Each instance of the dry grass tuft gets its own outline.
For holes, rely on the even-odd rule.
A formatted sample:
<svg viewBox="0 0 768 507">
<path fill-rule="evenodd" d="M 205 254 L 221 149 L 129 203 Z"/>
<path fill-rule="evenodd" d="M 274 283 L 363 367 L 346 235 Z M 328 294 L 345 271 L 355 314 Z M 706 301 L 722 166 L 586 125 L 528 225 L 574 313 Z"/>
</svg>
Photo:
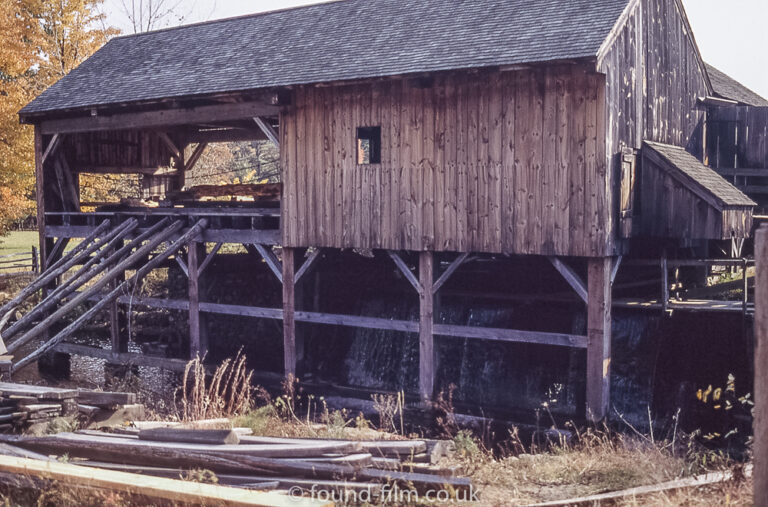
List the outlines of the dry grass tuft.
<svg viewBox="0 0 768 507">
<path fill-rule="evenodd" d="M 185 369 L 182 382 L 181 409 L 181 421 L 187 421 L 227 417 L 235 417 L 246 413 L 253 407 L 253 388 L 251 384 L 253 372 L 245 367 L 245 357 L 240 350 L 234 359 L 226 359 L 217 367 L 209 380 L 202 359 L 198 357 L 188 363 Z"/>
<path fill-rule="evenodd" d="M 552 443 L 546 451 L 495 458 L 477 442 L 473 445 L 470 437 L 465 431 L 456 436 L 457 448 L 466 450 L 457 454 L 458 461 L 482 492 L 484 500 L 489 505 L 514 505 L 559 500 L 626 489 L 638 486 L 655 484 L 715 470 L 733 468 L 734 464 L 725 458 L 692 446 L 683 452 L 673 451 L 667 442 L 654 442 L 636 435 L 626 435 L 605 430 L 590 429 L 577 434 L 572 444 L 564 440 Z M 723 500 L 728 497 L 733 505 L 744 505 L 741 499 L 749 498 L 747 488 L 736 480 L 725 484 L 703 489 L 722 492 L 719 502 L 707 503 L 702 505 L 724 505 Z M 701 505 L 685 501 L 686 495 L 696 499 L 699 494 L 695 489 L 656 495 L 651 504 L 644 499 L 625 505 Z"/>
</svg>

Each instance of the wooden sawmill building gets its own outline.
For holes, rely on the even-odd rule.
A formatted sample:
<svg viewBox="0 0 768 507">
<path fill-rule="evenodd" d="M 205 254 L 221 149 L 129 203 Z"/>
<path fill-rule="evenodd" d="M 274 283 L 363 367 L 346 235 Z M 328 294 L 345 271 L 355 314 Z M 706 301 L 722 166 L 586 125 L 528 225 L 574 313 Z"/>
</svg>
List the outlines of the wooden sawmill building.
<svg viewBox="0 0 768 507">
<path fill-rule="evenodd" d="M 586 413 L 593 421 L 606 417 L 610 396 L 612 282 L 622 258 L 637 256 L 659 260 L 662 250 L 743 240 L 751 233 L 757 187 L 768 170 L 768 109 L 764 101 L 703 62 L 680 0 L 345 0 L 115 38 L 20 111 L 21 122 L 34 125 L 40 242 L 46 265 L 55 267 L 69 238 L 106 238 L 117 257 L 97 298 L 116 309 L 121 293 L 107 290 L 121 282 L 135 247 L 170 244 L 164 255 L 178 259 L 188 277 L 188 300 L 145 303 L 189 312 L 190 356 L 202 352 L 218 333 L 206 325 L 206 314 L 216 313 L 282 320 L 285 374 L 297 374 L 303 345 L 295 323 L 365 327 L 415 333 L 419 338 L 418 393 L 423 400 L 435 396 L 434 340 L 458 337 L 586 349 Z M 562 275 L 587 310 L 584 333 L 553 333 L 543 321 L 536 330 L 494 329 L 438 323 L 433 306 L 441 287 L 468 261 L 476 257 L 540 256 Z M 419 301 L 418 321 L 398 320 L 389 317 L 327 314 L 296 307 L 295 291 L 308 271 L 343 248 L 370 252 L 409 282 Z M 186 177 L 209 143 L 267 139 L 279 146 L 281 173 L 279 195 L 249 203 L 199 203 Z M 207 301 L 201 288 L 209 261 L 227 243 L 243 244 L 262 258 L 282 286 L 282 308 L 243 307 Z M 80 212 L 79 174 L 140 174 L 143 194 L 161 205 Z M 113 330 L 112 360 L 128 357 L 126 338 Z M 53 301 L 47 328 L 75 306 Z M 8 335 L 9 348 L 45 331 L 38 325 L 25 334 Z M 131 268 L 142 272 L 149 249 L 136 257 Z"/>
</svg>

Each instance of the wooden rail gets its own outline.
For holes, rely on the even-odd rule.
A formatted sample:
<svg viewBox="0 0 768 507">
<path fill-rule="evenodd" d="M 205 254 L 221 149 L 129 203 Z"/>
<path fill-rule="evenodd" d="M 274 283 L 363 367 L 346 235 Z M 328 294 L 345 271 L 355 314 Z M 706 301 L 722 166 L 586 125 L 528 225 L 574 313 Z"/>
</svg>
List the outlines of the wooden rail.
<svg viewBox="0 0 768 507">
<path fill-rule="evenodd" d="M 623 263 L 627 266 L 637 266 L 660 267 L 661 273 L 661 294 L 659 299 L 648 300 L 644 301 L 628 300 L 615 301 L 619 306 L 641 308 L 660 308 L 665 314 L 670 310 L 682 309 L 687 310 L 726 311 L 740 311 L 745 318 L 752 307 L 749 298 L 749 285 L 748 268 L 755 265 L 755 259 L 745 258 L 713 259 L 669 259 L 664 255 L 661 260 L 639 259 L 628 260 Z M 741 301 L 727 301 L 700 299 L 675 299 L 670 296 L 670 287 L 669 272 L 671 268 L 686 267 L 709 267 L 711 266 L 720 266 L 734 268 L 741 268 L 743 274 L 741 279 L 723 285 L 722 289 L 725 290 L 736 284 L 742 291 Z M 717 287 L 712 285 L 713 290 Z"/>
<path fill-rule="evenodd" d="M 0 256 L 0 278 L 10 277 L 24 275 L 32 273 L 38 273 L 40 269 L 39 260 L 38 249 L 33 246 L 30 252 L 22 252 L 4 255 Z"/>
<path fill-rule="evenodd" d="M 67 238 L 80 238 L 90 234 L 98 221 L 105 218 L 116 224 L 133 218 L 139 220 L 138 232 L 142 232 L 162 218 L 173 218 L 195 220 L 203 218 L 207 219 L 210 225 L 202 234 L 202 242 L 225 243 L 256 243 L 266 245 L 276 245 L 280 243 L 280 208 L 261 207 L 259 208 L 200 208 L 129 208 L 124 210 L 88 212 L 46 212 L 47 224 L 45 230 L 46 237 Z"/>
</svg>

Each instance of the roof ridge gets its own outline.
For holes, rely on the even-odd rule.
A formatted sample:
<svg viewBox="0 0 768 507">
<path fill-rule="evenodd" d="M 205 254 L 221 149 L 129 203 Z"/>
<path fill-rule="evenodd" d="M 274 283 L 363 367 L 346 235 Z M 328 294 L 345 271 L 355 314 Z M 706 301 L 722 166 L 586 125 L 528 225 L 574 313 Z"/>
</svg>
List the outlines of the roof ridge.
<svg viewBox="0 0 768 507">
<path fill-rule="evenodd" d="M 135 38 L 160 33 L 179 30 L 201 26 L 243 19 L 254 18 L 274 14 L 290 11 L 294 11 L 329 4 L 346 2 L 351 0 L 318 0 L 313 3 L 258 12 L 202 21 L 157 29 L 142 32 L 122 34 L 111 38 L 111 40 Z"/>
</svg>

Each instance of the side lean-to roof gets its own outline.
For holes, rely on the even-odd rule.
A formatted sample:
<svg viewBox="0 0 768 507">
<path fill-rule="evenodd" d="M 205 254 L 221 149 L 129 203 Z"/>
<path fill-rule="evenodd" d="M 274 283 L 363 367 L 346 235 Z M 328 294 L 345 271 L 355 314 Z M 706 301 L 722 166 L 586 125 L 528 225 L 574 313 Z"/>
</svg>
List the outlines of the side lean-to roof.
<svg viewBox="0 0 768 507">
<path fill-rule="evenodd" d="M 712 84 L 715 94 L 720 97 L 738 102 L 743 105 L 763 107 L 768 107 L 768 100 L 754 92 L 723 72 L 708 64 L 707 63 L 706 68 Z"/>
<path fill-rule="evenodd" d="M 303 84 L 459 69 L 509 65 L 595 57 L 630 0 L 346 0 L 198 24 L 112 39 L 91 57 L 21 110 L 21 115 L 184 97 Z"/>
<path fill-rule="evenodd" d="M 737 188 L 731 184 L 711 168 L 705 165 L 695 157 L 681 147 L 660 143 L 645 141 L 645 145 L 652 150 L 668 163 L 668 168 L 677 171 L 691 183 L 695 184 L 712 196 L 723 206 L 751 207 L 756 206 L 755 202 Z"/>
</svg>

